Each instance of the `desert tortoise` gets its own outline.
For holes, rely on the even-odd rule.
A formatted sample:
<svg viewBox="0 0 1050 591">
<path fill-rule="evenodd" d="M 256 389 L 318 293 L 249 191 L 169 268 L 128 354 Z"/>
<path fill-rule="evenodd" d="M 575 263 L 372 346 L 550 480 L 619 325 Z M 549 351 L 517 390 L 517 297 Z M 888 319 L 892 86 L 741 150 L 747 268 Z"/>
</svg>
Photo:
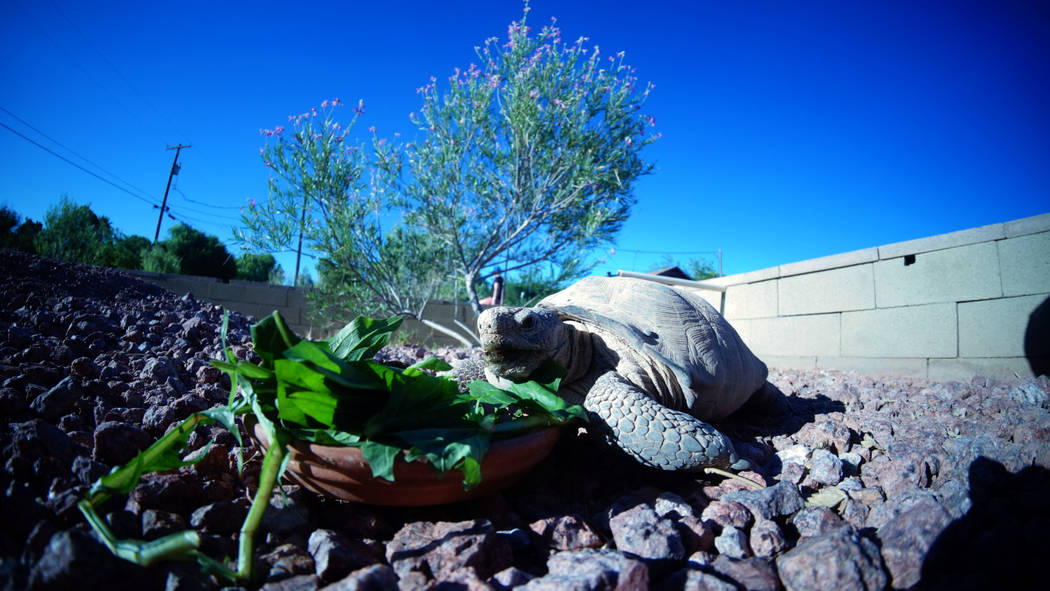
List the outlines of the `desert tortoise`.
<svg viewBox="0 0 1050 591">
<path fill-rule="evenodd" d="M 546 298 L 532 308 L 495 307 L 484 311 L 477 322 L 484 350 L 486 378 L 497 385 L 503 379 L 525 379 L 549 357 L 568 369 L 559 394 L 574 403 L 581 403 L 605 439 L 645 465 L 668 470 L 697 470 L 709 466 L 742 468 L 748 464 L 738 458 L 729 439 L 705 421 L 717 421 L 735 411 L 766 384 L 767 368 L 746 346 L 736 332 L 710 304 L 694 293 L 641 279 L 590 277 Z"/>
</svg>

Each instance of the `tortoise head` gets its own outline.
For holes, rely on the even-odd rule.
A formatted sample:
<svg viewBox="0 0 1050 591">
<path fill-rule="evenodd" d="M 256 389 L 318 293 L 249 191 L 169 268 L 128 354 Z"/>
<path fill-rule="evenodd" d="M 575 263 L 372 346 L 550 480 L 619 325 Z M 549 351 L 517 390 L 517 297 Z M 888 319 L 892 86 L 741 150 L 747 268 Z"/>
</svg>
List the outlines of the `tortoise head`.
<svg viewBox="0 0 1050 591">
<path fill-rule="evenodd" d="M 543 308 L 501 307 L 488 308 L 479 316 L 478 323 L 479 334 L 484 351 L 487 371 L 498 377 L 514 379 L 523 379 L 529 376 L 547 359 L 553 356 L 562 346 L 564 338 L 562 321 L 553 311 Z"/>
</svg>

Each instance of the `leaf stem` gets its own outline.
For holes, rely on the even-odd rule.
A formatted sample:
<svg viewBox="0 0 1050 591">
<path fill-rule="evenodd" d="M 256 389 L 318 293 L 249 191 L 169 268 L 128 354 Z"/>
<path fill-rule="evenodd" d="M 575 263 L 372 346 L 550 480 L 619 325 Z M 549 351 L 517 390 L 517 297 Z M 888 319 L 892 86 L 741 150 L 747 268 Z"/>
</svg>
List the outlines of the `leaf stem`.
<svg viewBox="0 0 1050 591">
<path fill-rule="evenodd" d="M 704 472 L 710 474 L 715 474 L 730 478 L 744 483 L 752 489 L 760 490 L 766 487 L 758 482 L 731 472 L 714 467 L 704 468 Z"/>
<path fill-rule="evenodd" d="M 250 579 L 252 570 L 254 547 L 254 537 L 265 511 L 269 504 L 273 489 L 276 484 L 285 452 L 284 445 L 276 441 L 271 441 L 263 460 L 257 491 L 239 534 L 239 548 L 237 577 L 242 580 Z"/>
</svg>

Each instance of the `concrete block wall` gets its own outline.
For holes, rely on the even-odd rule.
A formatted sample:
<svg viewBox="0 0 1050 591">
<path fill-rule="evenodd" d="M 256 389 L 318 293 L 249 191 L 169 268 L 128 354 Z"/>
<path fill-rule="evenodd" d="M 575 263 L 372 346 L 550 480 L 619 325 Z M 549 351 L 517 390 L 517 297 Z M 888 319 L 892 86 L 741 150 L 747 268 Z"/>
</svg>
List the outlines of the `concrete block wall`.
<svg viewBox="0 0 1050 591">
<path fill-rule="evenodd" d="M 996 377 L 1027 376 L 1045 372 L 1050 360 L 1050 336 L 1047 332 L 1050 313 L 1050 213 L 1019 220 L 784 265 L 708 281 L 725 287 L 724 314 L 754 352 L 773 367 L 824 368 L 949 380 L 984 375 Z M 717 292 L 700 292 L 717 307 L 720 302 Z"/>
<path fill-rule="evenodd" d="M 342 325 L 320 326 L 311 321 L 309 304 L 304 289 L 249 281 L 233 280 L 226 282 L 216 278 L 185 275 L 132 271 L 142 279 L 157 284 L 179 295 L 189 293 L 196 297 L 252 317 L 257 320 L 269 315 L 274 311 L 279 311 L 294 331 L 301 336 L 317 339 L 330 336 L 340 329 Z M 454 318 L 471 327 L 476 326 L 476 317 L 469 305 L 435 301 L 428 303 L 424 316 L 448 327 L 455 327 Z M 395 336 L 398 341 L 441 346 L 457 346 L 459 342 L 412 319 L 406 319 Z"/>
<path fill-rule="evenodd" d="M 139 271 L 133 273 L 142 279 L 159 285 L 179 295 L 189 293 L 198 299 L 208 301 L 259 320 L 275 311 L 279 311 L 294 331 L 302 336 L 311 335 L 314 339 L 327 333 L 310 321 L 305 295 L 300 288 L 239 280 L 223 281 L 217 278 Z"/>
</svg>

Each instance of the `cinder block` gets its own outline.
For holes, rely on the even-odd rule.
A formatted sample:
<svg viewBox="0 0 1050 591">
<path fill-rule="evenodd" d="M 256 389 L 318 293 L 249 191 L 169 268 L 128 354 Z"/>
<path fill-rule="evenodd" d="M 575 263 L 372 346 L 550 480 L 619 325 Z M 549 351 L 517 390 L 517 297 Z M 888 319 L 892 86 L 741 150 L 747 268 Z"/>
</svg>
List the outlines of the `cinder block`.
<svg viewBox="0 0 1050 591">
<path fill-rule="evenodd" d="M 268 306 L 265 304 L 260 304 L 258 305 L 266 311 L 264 316 L 271 314 L 275 311 L 280 313 L 286 322 L 297 324 L 305 323 L 308 320 L 302 317 L 300 308 L 278 307 Z"/>
<path fill-rule="evenodd" d="M 1050 231 L 1002 240 L 997 243 L 1001 270 L 1003 291 L 1005 296 L 1023 295 L 1050 292 Z"/>
<path fill-rule="evenodd" d="M 828 356 L 839 355 L 840 347 L 840 314 L 822 314 L 818 315 L 772 318 L 744 319 L 734 324 L 744 341 L 753 352 L 761 358 L 768 356 L 786 356 L 790 357 L 809 356 Z"/>
<path fill-rule="evenodd" d="M 307 297 L 306 292 L 303 288 L 289 287 L 287 303 L 288 306 L 295 307 L 306 308 L 309 301 Z"/>
<path fill-rule="evenodd" d="M 1007 238 L 1025 235 L 1034 233 L 1050 231 L 1050 213 L 1045 213 L 1004 223 L 1004 233 Z"/>
<path fill-rule="evenodd" d="M 713 307 L 721 312 L 722 312 L 722 292 L 710 290 L 691 288 L 687 290 L 703 299 Z"/>
<path fill-rule="evenodd" d="M 773 317 L 777 316 L 777 280 L 772 280 L 754 283 L 737 285 L 728 287 L 725 296 L 725 307 L 724 316 L 728 319 Z M 722 295 L 712 292 L 708 292 L 718 296 Z"/>
<path fill-rule="evenodd" d="M 780 266 L 780 277 L 787 277 L 796 275 L 859 265 L 873 262 L 878 260 L 878 248 L 868 248 L 859 250 L 786 264 Z"/>
<path fill-rule="evenodd" d="M 207 298 L 217 300 L 241 302 L 248 302 L 247 291 L 246 286 L 242 283 L 224 283 L 218 280 L 209 282 Z"/>
<path fill-rule="evenodd" d="M 759 358 L 771 369 L 815 369 L 817 366 L 817 356 L 791 356 L 767 355 Z"/>
<path fill-rule="evenodd" d="M 780 267 L 771 267 L 748 272 L 729 275 L 704 280 L 704 282 L 716 285 L 726 286 L 765 281 L 778 278 L 780 275 Z"/>
<path fill-rule="evenodd" d="M 782 316 L 828 313 L 841 311 L 871 309 L 875 307 L 875 294 L 873 268 L 871 264 L 860 265 L 781 278 L 779 282 L 778 312 Z"/>
<path fill-rule="evenodd" d="M 241 301 L 222 302 L 221 304 L 224 308 L 235 311 L 243 315 L 253 317 L 254 321 L 258 321 L 272 313 L 272 309 L 267 309 L 258 305 Z"/>
<path fill-rule="evenodd" d="M 914 358 L 931 357 L 952 358 L 957 356 L 957 313 L 955 304 L 931 304 L 925 305 L 842 313 L 842 345 L 841 356 L 850 357 L 895 358 Z"/>
<path fill-rule="evenodd" d="M 203 297 L 208 291 L 208 282 L 184 277 L 174 276 L 167 281 L 166 288 L 177 295 L 181 296 L 187 293 L 191 293 L 196 297 Z"/>
<path fill-rule="evenodd" d="M 1046 294 L 972 302 L 960 303 L 958 308 L 959 320 L 959 356 L 978 358 L 1007 357 L 1021 357 L 1025 355 L 1024 345 L 1025 337 L 1031 315 L 1047 298 Z"/>
<path fill-rule="evenodd" d="M 259 282 L 251 282 L 245 286 L 245 295 L 252 301 L 261 305 L 267 305 L 275 307 L 289 307 L 288 296 L 291 287 L 271 285 Z"/>
<path fill-rule="evenodd" d="M 1002 293 L 998 253 L 993 241 L 920 254 L 910 264 L 904 257 L 880 261 L 875 264 L 876 303 L 879 308 L 886 308 L 942 302 L 968 301 L 1000 297 Z"/>
<path fill-rule="evenodd" d="M 968 381 L 977 376 L 981 376 L 1002 379 L 1035 377 L 1029 364 L 1025 358 L 1013 357 L 1009 358 L 975 358 L 929 359 L 929 379 L 939 381 Z"/>
<path fill-rule="evenodd" d="M 923 238 L 895 243 L 878 247 L 879 259 L 890 259 L 910 255 L 998 240 L 1005 237 L 1004 224 L 998 223 L 985 226 Z"/>
<path fill-rule="evenodd" d="M 817 368 L 844 371 L 848 371 L 866 375 L 882 376 L 926 378 L 928 370 L 928 360 L 924 358 L 872 358 L 850 357 L 818 357 L 816 363 Z"/>
</svg>

